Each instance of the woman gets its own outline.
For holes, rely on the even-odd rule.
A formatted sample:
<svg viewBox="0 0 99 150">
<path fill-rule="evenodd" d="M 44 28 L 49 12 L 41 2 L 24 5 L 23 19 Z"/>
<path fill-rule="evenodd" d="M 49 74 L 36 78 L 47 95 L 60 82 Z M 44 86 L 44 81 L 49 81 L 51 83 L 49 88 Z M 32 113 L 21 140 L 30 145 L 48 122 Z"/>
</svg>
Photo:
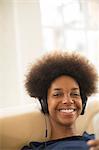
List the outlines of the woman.
<svg viewBox="0 0 99 150">
<path fill-rule="evenodd" d="M 77 149 L 84 150 L 91 149 L 95 150 L 99 150 L 99 140 L 95 140 L 93 135 L 89 135 L 88 133 L 84 132 L 82 136 L 77 133 L 75 122 L 79 115 L 83 115 L 84 113 L 85 108 L 88 96 L 89 96 L 97 91 L 96 85 L 98 77 L 95 69 L 93 65 L 84 57 L 79 54 L 76 54 L 64 52 L 60 51 L 61 52 L 56 52 L 48 54 L 44 56 L 33 65 L 32 66 L 26 78 L 26 82 L 25 85 L 28 92 L 31 97 L 33 97 L 38 98 L 40 102 L 42 107 L 42 111 L 44 114 L 48 114 L 51 126 L 51 134 L 50 141 L 42 142 L 32 142 L 28 145 L 30 146 L 25 146 L 21 149 L 24 150 L 31 150 L 35 149 L 40 150 L 47 149 L 45 150 L 67 149 L 69 150 L 74 149 L 79 150 Z"/>
</svg>

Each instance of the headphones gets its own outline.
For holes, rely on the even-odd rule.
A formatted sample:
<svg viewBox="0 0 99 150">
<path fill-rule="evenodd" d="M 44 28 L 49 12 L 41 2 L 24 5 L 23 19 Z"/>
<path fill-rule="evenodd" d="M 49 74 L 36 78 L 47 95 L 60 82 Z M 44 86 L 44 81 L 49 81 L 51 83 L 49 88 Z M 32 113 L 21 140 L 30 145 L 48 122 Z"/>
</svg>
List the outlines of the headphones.
<svg viewBox="0 0 99 150">
<path fill-rule="evenodd" d="M 82 110 L 81 115 L 84 115 L 86 105 L 87 101 L 87 96 L 83 93 L 81 93 L 82 105 Z"/>
<path fill-rule="evenodd" d="M 41 105 L 42 111 L 44 114 L 48 114 L 49 112 L 48 113 L 48 108 L 47 99 L 39 99 Z M 86 104 L 87 100 L 87 96 L 81 92 L 82 106 L 82 110 L 81 115 L 83 115 L 85 111 Z"/>
<path fill-rule="evenodd" d="M 44 114 L 48 114 L 49 112 L 48 113 L 48 108 L 47 99 L 39 99 L 41 105 L 41 109 Z"/>
<path fill-rule="evenodd" d="M 44 114 L 45 115 L 49 113 L 48 110 L 47 98 L 45 99 L 39 99 L 41 105 L 41 109 Z M 86 95 L 81 93 L 82 103 L 82 110 L 81 115 L 83 115 L 85 111 L 86 104 L 87 100 L 87 96 Z M 47 138 L 48 132 L 47 125 L 46 116 L 45 119 L 45 123 L 46 127 L 45 132 L 45 138 Z M 45 148 L 46 146 L 46 140 L 45 142 Z"/>
</svg>

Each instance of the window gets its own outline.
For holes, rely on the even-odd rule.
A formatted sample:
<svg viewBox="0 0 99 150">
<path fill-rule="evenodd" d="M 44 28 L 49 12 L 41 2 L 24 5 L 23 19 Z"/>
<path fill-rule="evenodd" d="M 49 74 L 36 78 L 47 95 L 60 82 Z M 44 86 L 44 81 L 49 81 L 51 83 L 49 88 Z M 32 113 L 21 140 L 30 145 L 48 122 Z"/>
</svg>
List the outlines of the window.
<svg viewBox="0 0 99 150">
<path fill-rule="evenodd" d="M 42 21 L 43 35 L 43 46 L 45 50 L 60 49 L 76 50 L 88 56 L 89 59 L 95 64 L 98 71 L 99 71 L 99 19 L 97 19 L 99 15 L 99 1 L 97 0 L 87 0 L 89 1 L 83 0 L 46 0 L 40 0 L 41 14 Z"/>
</svg>

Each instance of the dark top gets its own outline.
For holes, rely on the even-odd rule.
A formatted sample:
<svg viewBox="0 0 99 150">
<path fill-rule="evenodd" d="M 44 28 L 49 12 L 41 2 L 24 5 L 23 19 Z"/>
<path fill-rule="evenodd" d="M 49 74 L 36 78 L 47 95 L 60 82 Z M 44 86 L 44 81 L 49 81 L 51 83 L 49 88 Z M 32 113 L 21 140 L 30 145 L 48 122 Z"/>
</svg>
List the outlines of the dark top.
<svg viewBox="0 0 99 150">
<path fill-rule="evenodd" d="M 89 148 L 87 144 L 86 143 L 87 141 L 95 138 L 94 135 L 95 134 L 89 134 L 86 132 L 84 132 L 83 136 L 75 136 L 63 138 L 55 140 L 48 141 L 44 142 L 31 142 L 30 141 L 29 146 L 25 146 L 20 150 L 88 150 Z"/>
</svg>

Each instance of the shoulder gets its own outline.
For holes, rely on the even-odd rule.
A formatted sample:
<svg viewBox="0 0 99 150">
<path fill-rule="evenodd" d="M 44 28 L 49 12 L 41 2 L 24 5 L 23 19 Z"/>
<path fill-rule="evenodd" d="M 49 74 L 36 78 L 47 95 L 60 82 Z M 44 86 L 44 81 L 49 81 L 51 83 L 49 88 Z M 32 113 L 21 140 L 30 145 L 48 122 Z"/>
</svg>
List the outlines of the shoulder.
<svg viewBox="0 0 99 150">
<path fill-rule="evenodd" d="M 29 150 L 36 149 L 36 148 L 39 144 L 39 142 L 30 142 L 29 145 L 26 145 L 21 148 L 21 150 Z"/>
<path fill-rule="evenodd" d="M 79 145 L 81 148 L 81 145 L 85 146 L 83 145 L 89 140 L 95 139 L 95 138 L 94 134 L 90 134 L 86 132 L 84 132 L 82 136 L 76 136 L 70 137 L 66 138 L 68 137 L 65 138 L 54 140 L 43 142 L 30 142 L 28 146 L 24 146 L 21 150 L 30 150 L 38 148 L 37 149 L 39 148 L 37 147 L 41 147 L 43 150 L 46 146 L 49 147 L 53 148 L 53 147 L 57 149 L 57 148 L 61 147 L 65 147 L 66 149 L 66 146 L 73 147 L 77 146 L 79 149 Z"/>
<path fill-rule="evenodd" d="M 85 141 L 86 141 L 90 140 L 95 139 L 95 135 L 94 134 L 90 134 L 86 132 L 84 132 L 82 136 Z"/>
</svg>

